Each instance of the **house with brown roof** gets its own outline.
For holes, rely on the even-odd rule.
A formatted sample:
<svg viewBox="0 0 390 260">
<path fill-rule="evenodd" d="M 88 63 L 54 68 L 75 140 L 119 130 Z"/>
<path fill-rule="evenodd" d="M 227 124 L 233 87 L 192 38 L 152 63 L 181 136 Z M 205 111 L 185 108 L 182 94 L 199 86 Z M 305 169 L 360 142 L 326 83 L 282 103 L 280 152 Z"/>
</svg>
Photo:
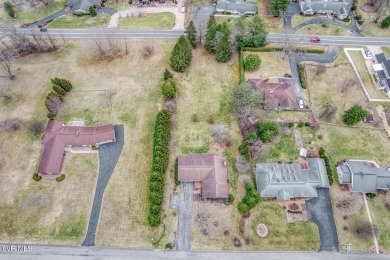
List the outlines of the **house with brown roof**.
<svg viewBox="0 0 390 260">
<path fill-rule="evenodd" d="M 287 82 L 269 83 L 267 79 L 264 80 L 260 79 L 249 79 L 248 82 L 255 88 L 262 92 L 264 101 L 263 105 L 265 109 L 272 109 L 270 110 L 279 109 L 293 110 L 297 109 L 297 104 L 295 96 L 294 88 L 291 84 Z"/>
<path fill-rule="evenodd" d="M 178 157 L 178 178 L 180 182 L 194 182 L 194 194 L 201 194 L 202 198 L 219 199 L 227 199 L 229 194 L 228 181 L 226 162 L 226 158 L 224 157 L 212 154 L 191 154 Z"/>
<path fill-rule="evenodd" d="M 41 142 L 43 147 L 43 151 L 38 169 L 38 173 L 40 176 L 53 175 L 59 175 L 61 171 L 61 168 L 66 148 L 69 148 L 73 146 L 83 147 L 88 146 L 98 146 L 107 143 L 115 142 L 115 131 L 113 125 L 109 124 L 101 126 L 65 126 L 62 121 L 54 120 L 49 120 L 46 128 L 41 138 Z"/>
</svg>

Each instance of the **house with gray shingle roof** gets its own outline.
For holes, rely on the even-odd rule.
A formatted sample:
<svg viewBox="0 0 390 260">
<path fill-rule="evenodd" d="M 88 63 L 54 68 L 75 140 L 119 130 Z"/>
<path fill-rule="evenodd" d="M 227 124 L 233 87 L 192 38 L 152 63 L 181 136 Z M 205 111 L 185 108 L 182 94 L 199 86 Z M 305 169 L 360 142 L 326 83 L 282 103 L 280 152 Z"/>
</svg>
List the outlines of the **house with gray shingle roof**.
<svg viewBox="0 0 390 260">
<path fill-rule="evenodd" d="M 309 198 L 318 197 L 317 188 L 329 188 L 329 183 L 324 160 L 320 158 L 307 158 L 307 164 L 293 163 L 289 164 L 283 163 L 258 163 L 254 169 L 254 173 L 256 178 L 257 189 L 262 198 L 277 198 L 277 200 L 289 200 L 293 198 Z"/>
<path fill-rule="evenodd" d="M 390 60 L 387 56 L 387 55 L 383 53 L 378 53 L 380 54 L 376 54 L 374 59 L 375 63 L 373 65 L 374 74 L 377 80 L 377 88 L 382 90 L 390 96 Z"/>
<path fill-rule="evenodd" d="M 306 15 L 323 14 L 335 15 L 336 16 L 341 20 L 347 18 L 352 6 L 352 0 L 300 0 L 299 3 L 301 10 L 302 13 Z"/>
<path fill-rule="evenodd" d="M 67 0 L 67 6 L 71 7 L 73 12 L 81 12 L 90 14 L 89 13 L 89 7 L 92 6 L 95 8 L 101 8 L 102 0 Z"/>
<path fill-rule="evenodd" d="M 256 14 L 258 10 L 255 2 L 245 2 L 242 0 L 219 0 L 221 1 L 217 1 L 216 7 L 216 11 L 220 13 L 225 12 L 230 12 L 233 14 Z"/>
<path fill-rule="evenodd" d="M 374 163 L 370 161 L 354 160 L 347 160 L 336 167 L 339 179 L 340 184 L 346 184 L 351 186 L 351 190 L 356 192 L 373 193 L 377 193 L 378 189 L 390 190 L 390 172 L 388 168 L 380 168 Z"/>
</svg>

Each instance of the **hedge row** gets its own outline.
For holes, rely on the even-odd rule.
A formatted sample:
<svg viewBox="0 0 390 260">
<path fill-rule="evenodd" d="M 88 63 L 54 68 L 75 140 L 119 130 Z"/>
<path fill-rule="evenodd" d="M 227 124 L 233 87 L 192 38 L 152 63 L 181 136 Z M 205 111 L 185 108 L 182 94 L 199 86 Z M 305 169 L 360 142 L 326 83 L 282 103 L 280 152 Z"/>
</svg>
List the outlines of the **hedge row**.
<svg viewBox="0 0 390 260">
<path fill-rule="evenodd" d="M 246 194 L 242 200 L 242 201 L 238 203 L 238 210 L 241 214 L 245 214 L 247 213 L 259 203 L 260 199 L 260 195 L 256 189 L 254 183 L 252 182 L 250 182 L 245 184 Z"/>
<path fill-rule="evenodd" d="M 262 52 L 270 52 L 279 51 L 283 51 L 283 48 L 277 47 L 245 47 L 244 46 L 243 51 Z M 321 54 L 325 53 L 325 51 L 320 49 L 302 49 L 298 48 L 294 51 L 299 52 L 305 52 L 310 53 Z"/>
<path fill-rule="evenodd" d="M 154 137 L 152 165 L 152 172 L 149 179 L 149 199 L 150 205 L 148 218 L 148 222 L 152 227 L 159 225 L 161 222 L 161 217 L 160 215 L 162 207 L 164 191 L 164 175 L 168 165 L 169 157 L 169 150 L 168 145 L 170 140 L 171 132 L 171 116 L 168 110 L 162 110 L 157 114 L 155 126 Z"/>
<path fill-rule="evenodd" d="M 298 72 L 299 78 L 301 85 L 302 88 L 305 89 L 309 86 L 308 85 L 305 75 L 305 73 L 304 66 L 300 65 L 298 65 Z"/>
<path fill-rule="evenodd" d="M 331 185 L 332 185 L 334 181 L 333 176 L 333 170 L 330 163 L 329 158 L 326 156 L 325 151 L 322 147 L 319 150 L 319 154 L 320 158 L 324 159 L 327 172 L 329 183 Z"/>
<path fill-rule="evenodd" d="M 241 48 L 239 51 L 239 82 L 240 84 L 244 82 L 245 78 L 244 80 L 244 64 L 243 55 L 243 51 Z"/>
</svg>

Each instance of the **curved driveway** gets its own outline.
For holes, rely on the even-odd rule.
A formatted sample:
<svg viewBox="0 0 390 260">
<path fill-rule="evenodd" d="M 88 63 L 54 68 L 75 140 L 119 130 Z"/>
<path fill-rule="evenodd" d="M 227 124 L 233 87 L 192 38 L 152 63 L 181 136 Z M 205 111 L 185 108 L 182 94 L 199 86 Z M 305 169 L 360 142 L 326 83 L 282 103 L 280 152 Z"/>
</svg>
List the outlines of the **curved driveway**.
<svg viewBox="0 0 390 260">
<path fill-rule="evenodd" d="M 101 145 L 98 149 L 100 162 L 99 167 L 99 173 L 96 188 L 93 204 L 90 217 L 89 222 L 87 233 L 84 241 L 82 245 L 85 246 L 95 246 L 95 235 L 100 214 L 101 207 L 102 203 L 103 195 L 108 182 L 114 170 L 122 150 L 124 142 L 124 125 L 114 125 L 115 131 L 116 142 Z"/>
</svg>

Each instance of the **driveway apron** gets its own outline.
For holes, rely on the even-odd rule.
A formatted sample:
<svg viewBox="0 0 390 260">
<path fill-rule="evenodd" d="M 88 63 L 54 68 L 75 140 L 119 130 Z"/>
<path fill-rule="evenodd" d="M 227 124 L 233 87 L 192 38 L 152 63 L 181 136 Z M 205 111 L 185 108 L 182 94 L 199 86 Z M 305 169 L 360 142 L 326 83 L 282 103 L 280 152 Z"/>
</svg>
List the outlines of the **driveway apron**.
<svg viewBox="0 0 390 260">
<path fill-rule="evenodd" d="M 177 232 L 176 241 L 176 249 L 179 251 L 190 251 L 191 229 L 192 211 L 194 183 L 192 182 L 190 183 L 181 183 L 181 192 L 179 196 L 179 203 L 178 205 L 179 215 Z"/>
</svg>

